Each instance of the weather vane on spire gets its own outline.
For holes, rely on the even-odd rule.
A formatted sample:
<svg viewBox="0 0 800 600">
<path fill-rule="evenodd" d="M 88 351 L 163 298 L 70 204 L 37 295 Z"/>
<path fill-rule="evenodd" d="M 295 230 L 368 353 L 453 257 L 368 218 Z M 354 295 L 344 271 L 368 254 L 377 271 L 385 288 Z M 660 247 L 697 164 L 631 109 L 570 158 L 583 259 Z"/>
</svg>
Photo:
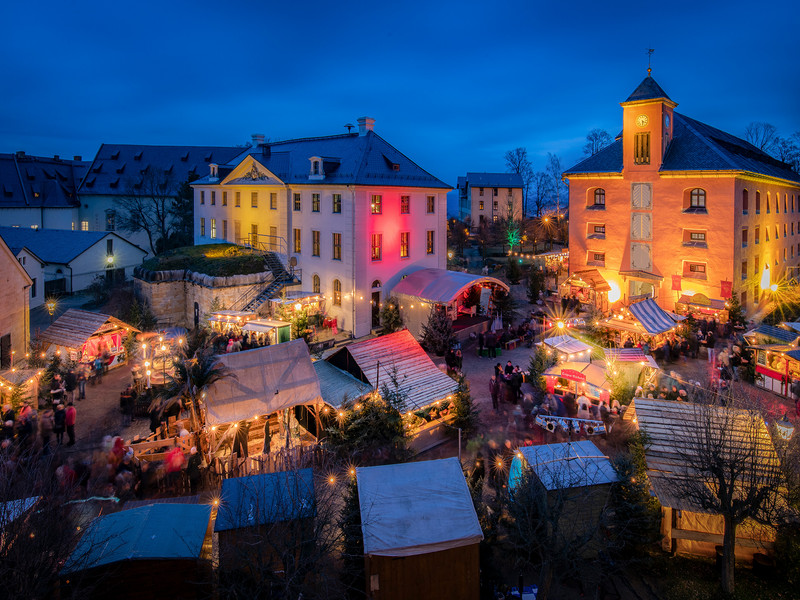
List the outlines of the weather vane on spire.
<svg viewBox="0 0 800 600">
<path fill-rule="evenodd" d="M 655 50 L 651 48 L 647 48 L 648 62 L 648 67 L 647 72 L 648 70 L 648 76 L 650 76 L 652 71 L 651 66 L 651 57 Z"/>
</svg>

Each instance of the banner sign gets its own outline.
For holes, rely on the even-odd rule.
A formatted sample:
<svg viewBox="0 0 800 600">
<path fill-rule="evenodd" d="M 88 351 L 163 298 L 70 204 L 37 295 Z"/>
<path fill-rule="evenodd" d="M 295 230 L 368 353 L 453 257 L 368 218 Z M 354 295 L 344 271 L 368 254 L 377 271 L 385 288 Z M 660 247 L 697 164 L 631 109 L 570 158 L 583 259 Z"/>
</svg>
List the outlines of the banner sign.
<svg viewBox="0 0 800 600">
<path fill-rule="evenodd" d="M 727 299 L 731 298 L 732 294 L 732 281 L 720 281 L 720 294 L 722 299 Z"/>
<path fill-rule="evenodd" d="M 586 382 L 586 375 L 578 371 L 570 369 L 563 369 L 561 372 L 560 377 L 568 380 L 580 382 Z"/>
<path fill-rule="evenodd" d="M 674 291 L 681 291 L 682 287 L 682 282 L 681 284 L 682 277 L 679 275 L 672 275 L 672 285 L 671 289 Z"/>
<path fill-rule="evenodd" d="M 556 428 L 560 428 L 564 433 L 583 433 L 586 435 L 598 435 L 607 433 L 603 421 L 543 415 L 537 415 L 535 421 L 537 425 L 550 432 L 555 432 Z"/>
</svg>

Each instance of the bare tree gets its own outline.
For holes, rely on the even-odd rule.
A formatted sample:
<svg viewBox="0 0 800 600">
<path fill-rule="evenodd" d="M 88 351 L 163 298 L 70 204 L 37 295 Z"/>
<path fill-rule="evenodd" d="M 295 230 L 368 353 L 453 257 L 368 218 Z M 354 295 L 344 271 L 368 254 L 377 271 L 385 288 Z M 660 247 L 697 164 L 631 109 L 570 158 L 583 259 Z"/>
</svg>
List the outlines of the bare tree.
<svg viewBox="0 0 800 600">
<path fill-rule="evenodd" d="M 530 194 L 534 173 L 532 164 L 528 157 L 527 149 L 523 147 L 518 147 L 505 153 L 504 157 L 506 164 L 507 172 L 516 173 L 521 176 L 523 184 L 523 193 L 522 214 L 523 220 L 527 215 L 528 199 Z"/>
<path fill-rule="evenodd" d="M 676 470 L 675 487 L 679 496 L 699 510 L 722 516 L 724 523 L 723 544 L 723 562 L 721 576 L 722 589 L 727 595 L 734 592 L 734 563 L 737 526 L 749 520 L 762 525 L 774 526 L 783 518 L 786 509 L 785 484 L 779 460 L 762 417 L 742 395 L 723 399 L 711 392 L 697 393 L 694 399 L 697 403 L 687 407 L 692 417 L 684 421 L 685 429 L 680 432 L 681 442 L 676 448 L 682 463 Z"/>
<path fill-rule="evenodd" d="M 584 146 L 584 154 L 588 156 L 592 156 L 612 143 L 613 139 L 607 131 L 598 128 L 594 128 L 588 133 L 586 137 L 587 142 Z"/>
<path fill-rule="evenodd" d="M 127 181 L 125 195 L 118 200 L 122 211 L 120 222 L 121 229 L 128 232 L 145 232 L 148 238 L 149 245 L 153 254 L 157 254 L 158 244 L 166 242 L 172 231 L 172 215 L 178 194 L 179 188 L 172 173 L 168 171 L 148 166 L 142 173 L 140 178 Z"/>
<path fill-rule="evenodd" d="M 745 139 L 752 144 L 765 152 L 770 153 L 775 147 L 777 135 L 777 129 L 771 124 L 764 122 L 752 122 L 745 128 Z"/>
<path fill-rule="evenodd" d="M 560 214 L 562 202 L 562 195 L 566 201 L 566 187 L 562 178 L 563 169 L 561 160 L 556 154 L 548 153 L 548 161 L 546 171 L 550 179 L 551 185 L 551 191 L 555 198 L 556 214 Z"/>
<path fill-rule="evenodd" d="M 533 179 L 532 178 L 530 201 L 535 212 L 535 217 L 540 218 L 547 205 L 547 203 L 552 191 L 552 184 L 549 175 L 545 172 L 539 171 L 534 174 Z"/>
<path fill-rule="evenodd" d="M 800 172 L 800 148 L 795 140 L 800 141 L 800 135 L 796 134 L 789 138 L 779 137 L 776 138 L 775 147 L 775 156 L 781 161 L 788 164 L 796 172 Z"/>
</svg>

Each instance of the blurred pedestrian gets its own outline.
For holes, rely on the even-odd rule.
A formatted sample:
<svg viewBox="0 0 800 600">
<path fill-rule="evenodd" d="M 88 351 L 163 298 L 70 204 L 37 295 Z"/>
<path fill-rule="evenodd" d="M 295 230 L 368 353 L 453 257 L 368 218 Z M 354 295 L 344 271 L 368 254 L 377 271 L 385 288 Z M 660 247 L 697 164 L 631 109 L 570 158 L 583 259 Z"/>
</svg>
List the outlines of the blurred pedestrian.
<svg viewBox="0 0 800 600">
<path fill-rule="evenodd" d="M 67 446 L 73 446 L 75 443 L 75 436 L 76 410 L 73 403 L 70 400 L 65 412 L 65 425 L 69 440 Z"/>
<path fill-rule="evenodd" d="M 63 438 L 66 427 L 66 414 L 64 404 L 57 404 L 54 416 L 54 426 L 53 430 L 56 436 L 57 445 L 63 445 Z"/>
</svg>

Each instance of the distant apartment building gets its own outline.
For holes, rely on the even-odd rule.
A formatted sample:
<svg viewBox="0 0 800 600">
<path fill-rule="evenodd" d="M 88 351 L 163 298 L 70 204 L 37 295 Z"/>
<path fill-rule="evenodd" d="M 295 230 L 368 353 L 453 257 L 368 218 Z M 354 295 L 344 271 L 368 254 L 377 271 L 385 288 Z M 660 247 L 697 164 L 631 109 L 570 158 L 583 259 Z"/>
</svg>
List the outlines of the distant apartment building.
<svg viewBox="0 0 800 600">
<path fill-rule="evenodd" d="M 463 220 L 470 219 L 474 230 L 482 223 L 490 223 L 511 218 L 518 220 L 523 217 L 523 184 L 521 176 L 516 173 L 468 173 L 465 177 L 458 177 L 457 187 L 459 195 L 459 217 Z"/>
<path fill-rule="evenodd" d="M 784 164 L 743 140 L 674 111 L 677 105 L 649 74 L 623 103 L 623 131 L 614 143 L 563 173 L 569 179 L 570 237 L 570 274 L 596 270 L 610 285 L 609 301 L 654 297 L 660 306 L 671 311 L 677 304 L 692 304 L 692 298 L 701 298 L 704 306 L 720 306 L 735 293 L 750 313 L 769 296 L 770 286 L 795 273 L 800 263 L 800 176 Z"/>
<path fill-rule="evenodd" d="M 391 289 L 405 274 L 425 267 L 446 268 L 446 194 L 452 188 L 424 170 L 373 131 L 374 119 L 360 118 L 357 133 L 265 143 L 262 136 L 254 136 L 254 145 L 230 162 L 210 165 L 210 174 L 194 182 L 195 245 L 223 242 L 251 243 L 279 254 L 287 261 L 296 260 L 295 271 L 301 272 L 301 290 L 325 296 L 327 313 L 338 320 L 338 327 L 360 337 L 379 324 L 379 310 Z"/>
</svg>

